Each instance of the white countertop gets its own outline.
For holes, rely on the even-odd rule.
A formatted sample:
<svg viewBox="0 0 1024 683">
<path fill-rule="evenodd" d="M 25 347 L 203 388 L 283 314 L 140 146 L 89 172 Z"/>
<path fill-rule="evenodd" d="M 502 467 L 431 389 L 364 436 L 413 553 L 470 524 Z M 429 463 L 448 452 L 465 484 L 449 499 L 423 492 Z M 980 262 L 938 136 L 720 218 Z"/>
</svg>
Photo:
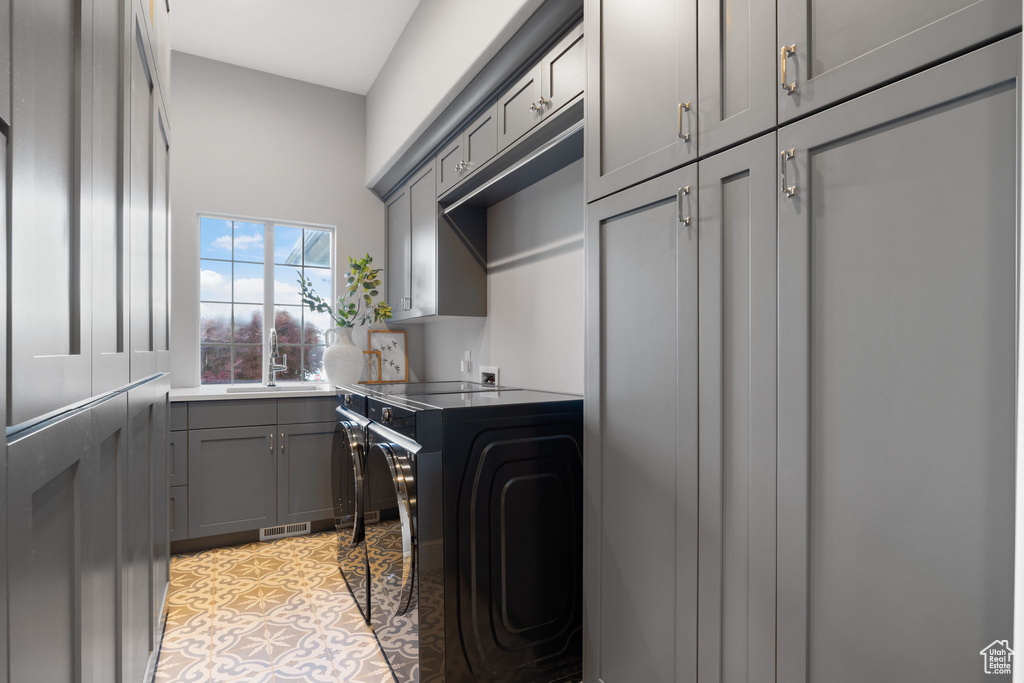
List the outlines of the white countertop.
<svg viewBox="0 0 1024 683">
<path fill-rule="evenodd" d="M 302 389 L 292 389 L 270 388 L 263 385 L 252 385 L 250 390 L 235 392 L 226 391 L 231 385 L 211 385 L 195 387 L 187 387 L 171 388 L 170 393 L 170 402 L 177 402 L 250 399 L 317 397 L 335 396 L 338 390 L 334 385 L 322 384 L 305 385 Z M 297 385 L 281 382 L 278 387 L 288 387 Z"/>
</svg>

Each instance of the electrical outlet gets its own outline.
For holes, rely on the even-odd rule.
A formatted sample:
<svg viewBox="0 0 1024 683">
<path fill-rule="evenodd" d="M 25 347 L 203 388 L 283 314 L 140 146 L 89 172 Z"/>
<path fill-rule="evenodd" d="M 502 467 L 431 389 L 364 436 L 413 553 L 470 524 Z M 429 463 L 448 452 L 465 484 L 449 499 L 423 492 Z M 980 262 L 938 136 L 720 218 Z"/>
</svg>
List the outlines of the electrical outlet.
<svg viewBox="0 0 1024 683">
<path fill-rule="evenodd" d="M 468 373 L 472 371 L 471 350 L 466 350 L 464 354 L 464 358 L 460 364 L 461 371 L 464 373 Z"/>
</svg>

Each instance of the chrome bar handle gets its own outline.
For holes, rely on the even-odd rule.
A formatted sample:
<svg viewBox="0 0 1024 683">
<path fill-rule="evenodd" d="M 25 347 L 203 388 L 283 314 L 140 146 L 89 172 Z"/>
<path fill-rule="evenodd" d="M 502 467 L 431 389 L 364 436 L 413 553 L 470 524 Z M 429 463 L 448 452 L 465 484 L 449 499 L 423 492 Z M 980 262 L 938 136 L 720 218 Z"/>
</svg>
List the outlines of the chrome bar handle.
<svg viewBox="0 0 1024 683">
<path fill-rule="evenodd" d="M 680 224 L 689 226 L 691 223 L 691 216 L 683 216 L 683 199 L 684 195 L 689 195 L 691 190 L 690 186 L 685 186 L 678 189 L 677 194 L 677 219 Z"/>
<path fill-rule="evenodd" d="M 280 433 L 279 446 L 282 451 L 284 451 L 285 445 L 285 437 L 284 432 Z"/>
<path fill-rule="evenodd" d="M 691 108 L 691 101 L 678 104 L 677 131 L 677 136 L 685 142 L 689 142 L 691 140 L 692 128 L 689 117 L 687 115 L 687 132 L 683 134 L 683 120 L 684 112 L 689 112 Z"/>
<path fill-rule="evenodd" d="M 394 613 L 397 617 L 404 614 L 411 608 L 414 591 L 416 542 L 411 501 L 415 496 L 412 474 L 412 467 L 407 456 L 398 452 L 400 448 L 391 444 L 377 444 L 374 448 L 379 448 L 384 456 L 390 470 L 398 504 L 402 536 L 402 567 L 401 586 Z"/>
<path fill-rule="evenodd" d="M 790 95 L 796 90 L 796 82 L 791 83 L 787 83 L 787 58 L 796 53 L 796 44 L 780 47 L 780 71 L 781 75 L 780 82 L 780 87 Z"/>
<path fill-rule="evenodd" d="M 274 452 L 274 435 L 272 432 L 270 435 L 270 446 L 269 448 L 270 452 Z"/>
<path fill-rule="evenodd" d="M 793 197 L 797 191 L 797 187 L 788 185 L 786 169 L 787 167 L 787 161 L 795 158 L 795 147 L 794 149 L 784 150 L 780 152 L 781 165 L 780 182 L 780 191 L 787 197 Z"/>
</svg>

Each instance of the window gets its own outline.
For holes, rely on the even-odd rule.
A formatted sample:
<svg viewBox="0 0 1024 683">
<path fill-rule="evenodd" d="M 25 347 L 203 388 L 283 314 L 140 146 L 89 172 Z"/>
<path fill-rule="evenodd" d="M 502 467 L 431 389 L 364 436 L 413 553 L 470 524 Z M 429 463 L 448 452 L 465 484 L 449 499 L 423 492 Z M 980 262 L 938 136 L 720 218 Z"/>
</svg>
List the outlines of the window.
<svg viewBox="0 0 1024 683">
<path fill-rule="evenodd" d="M 333 228 L 200 216 L 200 384 L 257 383 L 264 382 L 269 332 L 262 322 L 271 318 L 278 333 L 279 353 L 287 356 L 287 370 L 277 373 L 278 380 L 319 381 L 325 379 L 322 367 L 325 331 L 334 325 L 329 315 L 310 312 L 301 305 L 297 270 L 301 271 L 325 299 L 333 300 Z"/>
</svg>

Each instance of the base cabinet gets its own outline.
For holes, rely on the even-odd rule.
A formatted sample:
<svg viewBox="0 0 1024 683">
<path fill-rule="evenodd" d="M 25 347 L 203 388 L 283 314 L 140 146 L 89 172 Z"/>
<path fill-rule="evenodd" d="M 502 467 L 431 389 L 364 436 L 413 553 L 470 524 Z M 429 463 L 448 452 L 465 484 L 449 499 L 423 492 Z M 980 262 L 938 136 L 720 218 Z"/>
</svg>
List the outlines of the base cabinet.
<svg viewBox="0 0 1024 683">
<path fill-rule="evenodd" d="M 330 518 L 334 516 L 332 477 L 334 437 L 337 424 L 333 422 L 299 425 L 282 425 L 279 429 L 279 453 L 277 477 L 277 525 Z"/>
</svg>

